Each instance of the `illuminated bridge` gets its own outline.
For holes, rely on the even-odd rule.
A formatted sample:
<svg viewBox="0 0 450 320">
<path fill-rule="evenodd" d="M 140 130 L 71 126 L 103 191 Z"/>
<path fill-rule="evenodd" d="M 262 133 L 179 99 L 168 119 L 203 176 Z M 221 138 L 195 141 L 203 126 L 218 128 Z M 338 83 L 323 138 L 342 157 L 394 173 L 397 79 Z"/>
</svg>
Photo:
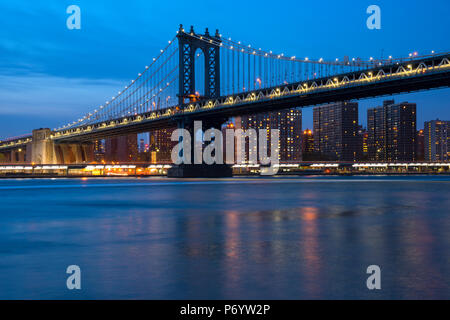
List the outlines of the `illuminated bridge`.
<svg viewBox="0 0 450 320">
<path fill-rule="evenodd" d="M 108 137 L 150 131 L 155 129 L 177 127 L 192 130 L 193 120 L 203 120 L 203 128 L 218 128 L 231 117 L 248 114 L 274 111 L 294 107 L 302 107 L 335 102 L 446 87 L 450 86 L 450 53 L 432 53 L 426 56 L 411 54 L 405 58 L 370 59 L 366 61 L 356 58 L 347 58 L 333 60 L 302 58 L 269 51 L 236 41 L 221 35 L 217 30 L 211 35 L 207 28 L 204 34 L 195 33 L 194 29 L 185 30 L 181 25 L 176 35 L 142 72 L 108 101 L 79 119 L 58 128 L 34 130 L 33 134 L 0 141 L 0 152 L 22 152 L 26 149 L 31 156 L 29 160 L 34 163 L 61 164 L 73 162 L 86 162 L 84 147 L 90 142 Z M 67 157 L 69 151 L 80 155 Z"/>
</svg>

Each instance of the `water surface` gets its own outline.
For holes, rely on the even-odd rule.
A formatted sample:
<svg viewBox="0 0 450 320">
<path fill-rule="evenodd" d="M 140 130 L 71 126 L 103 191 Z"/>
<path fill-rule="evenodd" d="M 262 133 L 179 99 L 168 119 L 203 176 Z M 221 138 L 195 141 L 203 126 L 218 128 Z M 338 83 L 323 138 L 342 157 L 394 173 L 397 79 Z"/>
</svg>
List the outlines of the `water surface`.
<svg viewBox="0 0 450 320">
<path fill-rule="evenodd" d="M 239 178 L 215 180 L 181 180 L 161 178 L 126 179 L 44 179 L 0 180 L 0 299 L 301 299 L 363 299 L 450 298 L 450 177 L 409 177 L 327 177 Z M 71 291 L 66 288 L 66 267 L 75 264 L 82 269 L 82 291 Z M 374 263 L 382 269 L 382 290 L 371 291 L 366 288 L 366 268 Z"/>
</svg>

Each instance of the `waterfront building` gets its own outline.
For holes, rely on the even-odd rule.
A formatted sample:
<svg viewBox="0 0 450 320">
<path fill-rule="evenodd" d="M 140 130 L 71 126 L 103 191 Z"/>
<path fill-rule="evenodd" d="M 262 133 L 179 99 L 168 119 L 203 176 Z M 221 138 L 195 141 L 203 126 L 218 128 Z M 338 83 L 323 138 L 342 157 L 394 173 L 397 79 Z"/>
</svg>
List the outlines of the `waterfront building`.
<svg viewBox="0 0 450 320">
<path fill-rule="evenodd" d="M 95 141 L 94 142 L 94 161 L 100 163 L 104 161 L 105 161 L 105 140 L 97 140 Z"/>
<path fill-rule="evenodd" d="M 449 161 L 450 157 L 450 150 L 449 146 L 450 140 L 450 135 L 449 131 L 450 127 L 450 121 L 443 121 L 438 119 L 436 120 L 428 121 L 424 123 L 424 145 L 425 161 Z"/>
<path fill-rule="evenodd" d="M 107 163 L 116 162 L 133 162 L 137 161 L 138 157 L 138 151 L 137 134 L 129 134 L 129 135 L 107 138 L 105 141 L 105 160 Z"/>
<path fill-rule="evenodd" d="M 369 109 L 367 113 L 368 131 L 368 152 L 369 160 L 374 161 L 411 161 L 416 160 L 416 104 L 405 102 L 397 104 L 392 100 L 388 100 L 383 102 L 383 106 Z"/>
<path fill-rule="evenodd" d="M 167 129 L 161 129 L 150 132 L 149 139 L 149 143 L 150 161 L 153 163 L 171 163 L 171 153 L 173 148 L 177 142 L 171 142 L 171 136 L 174 128 Z"/>
<path fill-rule="evenodd" d="M 304 161 L 315 160 L 312 157 L 314 153 L 314 136 L 312 130 L 308 129 L 307 129 L 303 131 L 302 138 L 302 157 Z"/>
<path fill-rule="evenodd" d="M 425 160 L 424 147 L 425 140 L 424 139 L 424 130 L 422 129 L 418 131 L 417 130 L 416 147 L 416 159 L 419 161 L 423 161 Z"/>
<path fill-rule="evenodd" d="M 313 108 L 314 140 L 314 152 L 321 158 L 317 160 L 357 161 L 359 156 L 358 129 L 358 103 L 354 102 L 341 102 L 317 107 Z"/>
<path fill-rule="evenodd" d="M 271 133 L 270 132 L 271 129 L 280 129 L 279 152 L 279 162 L 293 162 L 302 160 L 302 144 L 301 140 L 302 132 L 302 110 L 299 108 L 292 108 L 290 109 L 282 110 L 275 112 L 257 114 L 239 117 L 236 123 L 239 122 L 239 127 L 243 129 L 244 131 L 250 128 L 257 129 L 267 129 L 267 141 L 270 142 Z M 249 150 L 247 142 L 246 151 L 246 159 L 248 160 L 250 155 L 258 150 Z M 269 144 L 268 152 L 270 152 L 270 146 Z"/>
</svg>

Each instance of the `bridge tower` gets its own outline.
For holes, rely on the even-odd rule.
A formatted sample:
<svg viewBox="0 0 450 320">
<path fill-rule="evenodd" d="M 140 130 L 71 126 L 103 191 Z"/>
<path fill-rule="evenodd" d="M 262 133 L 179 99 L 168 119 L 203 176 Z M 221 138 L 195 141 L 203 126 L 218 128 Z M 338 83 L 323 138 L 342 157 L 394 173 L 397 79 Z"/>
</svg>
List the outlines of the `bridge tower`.
<svg viewBox="0 0 450 320">
<path fill-rule="evenodd" d="M 189 33 L 185 32 L 181 24 L 177 36 L 179 43 L 179 92 L 178 96 L 180 105 L 184 104 L 186 99 L 194 100 L 196 96 L 195 87 L 195 54 L 198 48 L 202 51 L 205 59 L 205 65 L 204 84 L 205 82 L 204 98 L 215 98 L 220 96 L 220 45 L 221 41 L 218 29 L 213 37 L 209 34 L 208 27 L 205 31 L 205 34 L 201 35 L 194 32 L 193 26 L 191 26 Z"/>
</svg>

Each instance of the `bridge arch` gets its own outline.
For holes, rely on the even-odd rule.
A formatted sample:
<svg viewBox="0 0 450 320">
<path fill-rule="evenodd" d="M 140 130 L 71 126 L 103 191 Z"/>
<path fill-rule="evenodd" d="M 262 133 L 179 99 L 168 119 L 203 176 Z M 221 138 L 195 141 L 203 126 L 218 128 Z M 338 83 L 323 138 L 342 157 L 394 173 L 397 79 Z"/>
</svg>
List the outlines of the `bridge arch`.
<svg viewBox="0 0 450 320">
<path fill-rule="evenodd" d="M 188 98 L 190 101 L 195 100 L 196 94 L 196 88 L 195 83 L 196 77 L 195 72 L 196 52 L 200 49 L 203 54 L 205 67 L 204 70 L 204 99 L 216 98 L 220 96 L 220 45 L 221 41 L 218 29 L 213 37 L 210 35 L 208 29 L 206 29 L 204 35 L 196 34 L 191 26 L 189 33 L 185 32 L 181 24 L 177 35 L 179 46 L 179 105 L 184 104 Z"/>
</svg>

